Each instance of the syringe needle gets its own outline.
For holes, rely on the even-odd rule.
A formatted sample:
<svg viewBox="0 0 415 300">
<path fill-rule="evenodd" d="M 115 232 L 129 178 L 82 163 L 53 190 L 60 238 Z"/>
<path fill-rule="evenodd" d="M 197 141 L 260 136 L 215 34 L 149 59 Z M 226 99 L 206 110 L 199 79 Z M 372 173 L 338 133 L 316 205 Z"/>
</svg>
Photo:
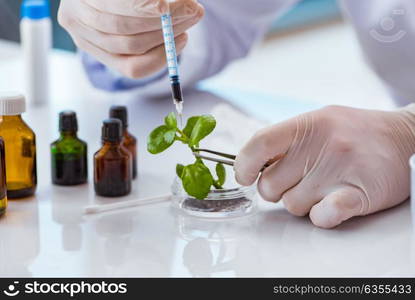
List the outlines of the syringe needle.
<svg viewBox="0 0 415 300">
<path fill-rule="evenodd" d="M 183 105 L 183 101 L 178 101 L 174 100 L 175 105 L 178 119 L 178 124 L 179 128 L 183 128 L 182 119 Z"/>
</svg>

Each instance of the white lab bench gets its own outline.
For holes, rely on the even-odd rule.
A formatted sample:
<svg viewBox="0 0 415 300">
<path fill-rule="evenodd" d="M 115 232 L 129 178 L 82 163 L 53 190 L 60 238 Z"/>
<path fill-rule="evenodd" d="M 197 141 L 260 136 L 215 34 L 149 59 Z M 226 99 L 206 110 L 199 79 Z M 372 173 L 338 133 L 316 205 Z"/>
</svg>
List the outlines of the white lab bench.
<svg viewBox="0 0 415 300">
<path fill-rule="evenodd" d="M 50 277 L 83 276 L 113 277 L 118 276 L 140 277 L 165 276 L 183 277 L 194 276 L 230 277 L 239 276 L 415 276 L 415 245 L 411 239 L 411 222 L 408 202 L 387 211 L 363 218 L 356 218 L 332 230 L 325 230 L 314 227 L 308 219 L 291 216 L 280 204 L 260 203 L 258 212 L 254 216 L 226 221 L 211 221 L 189 217 L 179 214 L 166 203 L 123 210 L 101 215 L 83 216 L 83 208 L 90 203 L 107 203 L 166 193 L 169 189 L 174 173 L 174 166 L 185 154 L 178 148 L 158 156 L 149 155 L 145 149 L 146 135 L 172 109 L 170 99 L 140 99 L 132 93 L 107 94 L 91 88 L 75 55 L 57 51 L 53 55 L 52 93 L 53 103 L 44 108 L 31 108 L 25 117 L 37 134 L 38 156 L 38 189 L 34 198 L 10 201 L 6 215 L 0 219 L 0 276 L 45 276 Z M 349 26 L 338 24 L 297 35 L 269 41 L 256 50 L 247 60 L 236 63 L 213 81 L 244 87 L 248 85 L 253 88 L 326 104 L 340 103 L 362 107 L 392 108 L 392 104 L 380 85 L 362 63 Z M 101 122 L 107 115 L 109 105 L 114 103 L 129 104 L 130 129 L 139 139 L 139 178 L 134 182 L 133 193 L 125 198 L 107 199 L 95 196 L 92 181 L 92 155 L 99 147 Z M 50 166 L 49 145 L 57 136 L 57 113 L 63 109 L 77 110 L 80 126 L 79 136 L 89 143 L 89 184 L 75 187 L 53 186 L 50 182 Z M 0 89 L 22 89 L 21 56 L 17 45 L 0 41 Z M 217 103 L 225 101 L 205 92 L 194 92 L 186 96 L 186 109 L 189 114 L 207 112 Z M 248 69 L 252 76 L 249 80 L 243 75 Z"/>
</svg>

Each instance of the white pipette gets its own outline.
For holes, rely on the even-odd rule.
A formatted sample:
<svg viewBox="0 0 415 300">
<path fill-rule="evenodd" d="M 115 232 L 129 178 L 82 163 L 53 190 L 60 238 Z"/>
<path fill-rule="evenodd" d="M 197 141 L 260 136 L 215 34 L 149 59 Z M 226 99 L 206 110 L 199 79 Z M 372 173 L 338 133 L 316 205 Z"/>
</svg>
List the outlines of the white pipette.
<svg viewBox="0 0 415 300">
<path fill-rule="evenodd" d="M 158 196 L 145 198 L 134 200 L 125 201 L 109 204 L 94 205 L 88 206 L 84 209 L 84 214 L 94 214 L 111 211 L 127 208 L 155 204 L 170 201 L 171 197 L 171 194 L 162 195 Z"/>
</svg>

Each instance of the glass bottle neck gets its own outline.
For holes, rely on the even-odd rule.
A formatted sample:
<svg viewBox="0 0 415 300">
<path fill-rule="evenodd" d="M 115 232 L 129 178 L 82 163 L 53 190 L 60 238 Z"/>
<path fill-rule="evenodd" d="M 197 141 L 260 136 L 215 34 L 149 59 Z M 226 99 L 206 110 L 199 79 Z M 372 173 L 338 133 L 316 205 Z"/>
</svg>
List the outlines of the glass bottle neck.
<svg viewBox="0 0 415 300">
<path fill-rule="evenodd" d="M 103 139 L 102 143 L 103 147 L 107 147 L 111 148 L 116 147 L 120 147 L 121 145 L 121 141 L 117 142 L 105 141 Z"/>
<path fill-rule="evenodd" d="M 0 117 L 2 122 L 22 122 L 23 120 L 21 116 L 22 115 L 4 115 Z"/>
<path fill-rule="evenodd" d="M 71 137 L 76 138 L 77 136 L 77 132 L 75 131 L 62 131 L 60 132 L 61 138 L 64 138 Z"/>
</svg>

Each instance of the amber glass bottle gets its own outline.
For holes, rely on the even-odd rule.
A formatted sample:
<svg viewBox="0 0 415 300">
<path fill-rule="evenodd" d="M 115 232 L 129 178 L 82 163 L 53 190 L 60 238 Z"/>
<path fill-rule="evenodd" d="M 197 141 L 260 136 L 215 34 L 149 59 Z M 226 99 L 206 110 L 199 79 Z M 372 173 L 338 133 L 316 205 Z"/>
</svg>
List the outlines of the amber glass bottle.
<svg viewBox="0 0 415 300">
<path fill-rule="evenodd" d="M 126 106 L 112 106 L 110 109 L 110 118 L 114 118 L 119 119 L 122 123 L 123 138 L 122 145 L 131 153 L 132 157 L 132 165 L 133 179 L 135 179 L 137 175 L 137 141 L 135 137 L 128 131 L 128 114 Z"/>
<path fill-rule="evenodd" d="M 21 116 L 22 113 L 25 112 L 25 99 L 23 95 L 9 93 L 0 95 L 0 136 L 4 139 L 5 149 L 7 192 L 8 199 L 25 197 L 33 195 L 35 191 L 37 183 L 36 164 L 36 146 L 35 135 L 31 128 L 25 123 Z"/>
<path fill-rule="evenodd" d="M 122 141 L 122 124 L 120 120 L 116 119 L 108 119 L 103 122 L 102 133 L 102 148 L 95 153 L 94 158 L 94 182 L 95 192 L 99 195 L 109 197 L 125 196 L 131 192 L 132 171 L 131 154 L 121 145 Z"/>
<path fill-rule="evenodd" d="M 5 151 L 4 142 L 2 138 L 0 136 L 0 215 L 2 215 L 5 213 L 7 206 L 7 192 L 6 179 L 5 158 Z"/>
<path fill-rule="evenodd" d="M 87 181 L 87 144 L 77 137 L 78 125 L 76 115 L 76 113 L 72 111 L 64 111 L 59 114 L 59 124 L 60 138 L 51 144 L 51 159 L 52 183 L 59 185 L 73 185 L 82 184 Z"/>
</svg>

